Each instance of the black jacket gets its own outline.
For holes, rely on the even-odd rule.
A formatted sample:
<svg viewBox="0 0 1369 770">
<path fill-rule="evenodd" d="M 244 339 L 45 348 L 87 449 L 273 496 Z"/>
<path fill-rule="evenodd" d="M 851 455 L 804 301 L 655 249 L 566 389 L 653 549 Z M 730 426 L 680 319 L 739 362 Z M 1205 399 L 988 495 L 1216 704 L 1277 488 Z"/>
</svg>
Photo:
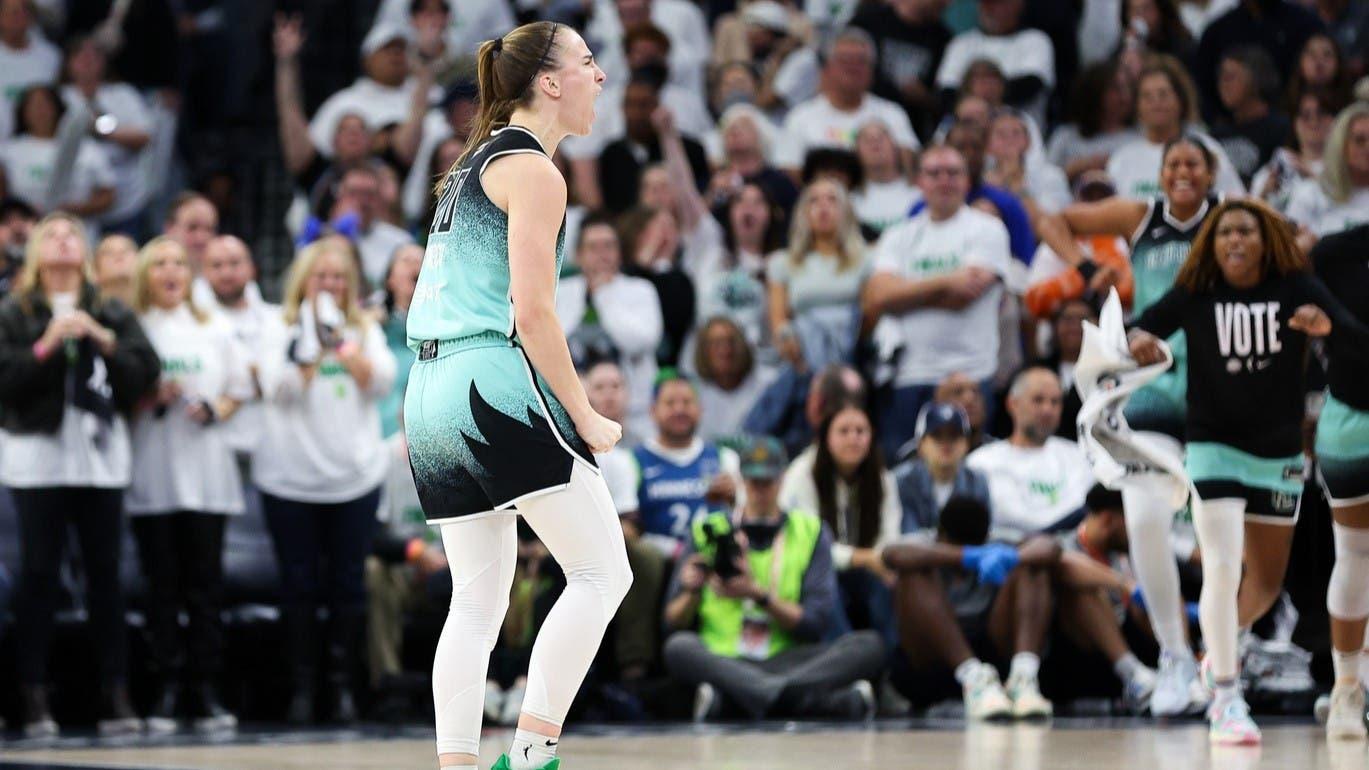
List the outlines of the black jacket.
<svg viewBox="0 0 1369 770">
<path fill-rule="evenodd" d="M 12 294 L 0 302 L 0 426 L 12 433 L 53 433 L 60 429 L 66 396 L 67 356 L 56 350 L 40 363 L 33 354 L 32 346 L 43 334 L 51 318 L 51 310 L 41 292 L 35 291 L 22 296 Z M 113 354 L 104 361 L 115 407 L 127 417 L 137 402 L 156 381 L 160 373 L 160 361 L 131 309 L 116 300 L 99 298 L 94 287 L 87 285 L 82 287 L 79 306 L 116 335 L 117 343 Z M 81 345 L 92 346 L 93 342 L 82 339 Z"/>
</svg>

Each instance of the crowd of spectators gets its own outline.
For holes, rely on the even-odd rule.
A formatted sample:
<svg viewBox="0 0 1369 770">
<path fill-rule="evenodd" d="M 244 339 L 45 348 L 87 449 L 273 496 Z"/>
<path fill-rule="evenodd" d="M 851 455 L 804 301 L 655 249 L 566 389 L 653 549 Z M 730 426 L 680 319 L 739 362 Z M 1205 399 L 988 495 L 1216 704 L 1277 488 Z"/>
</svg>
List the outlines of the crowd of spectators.
<svg viewBox="0 0 1369 770">
<path fill-rule="evenodd" d="M 556 157 L 571 190 L 557 312 L 595 409 L 625 425 L 623 442 L 599 461 L 621 515 L 635 580 L 586 689 L 610 717 L 680 716 L 661 687 L 690 686 L 693 717 L 862 717 L 934 701 L 953 683 L 972 717 L 1040 717 L 1054 711 L 1037 673 L 1054 636 L 1112 666 L 1121 702 L 1139 709 L 1155 675 L 1130 647 L 1145 623 L 1134 603 L 1120 499 L 1097 487 L 1075 438 L 1073 373 L 1083 329 L 1113 287 L 1130 302 L 1129 242 L 1113 235 L 1078 239 L 1084 262 L 1074 267 L 1046 246 L 1040 224 L 1074 202 L 1157 196 L 1164 148 L 1181 138 L 1210 152 L 1216 193 L 1262 197 L 1296 224 L 1302 248 L 1369 219 L 1369 11 L 1347 0 L 390 0 L 367 2 L 341 89 L 308 94 L 332 31 L 306 1 L 254 20 L 274 103 L 273 156 L 288 184 L 289 260 L 222 218 L 253 207 L 254 193 L 214 160 L 226 107 L 204 91 L 234 80 L 222 49 L 235 2 L 0 0 L 0 419 L 0 473 L 19 523 L 13 587 L 0 565 L 0 630 L 14 640 L 21 726 L 31 737 L 56 735 L 47 661 L 70 525 L 77 532 L 88 622 L 96 629 L 99 729 L 105 734 L 233 727 L 235 703 L 222 697 L 225 532 L 256 516 L 271 536 L 289 694 L 274 716 L 299 724 L 405 711 L 407 633 L 415 616 L 444 614 L 451 577 L 414 493 L 400 416 L 411 353 L 404 332 L 439 179 L 463 151 L 476 101 L 472 58 L 479 42 L 541 17 L 580 28 L 608 76 L 592 134 L 567 140 Z M 532 638 L 562 582 L 558 568 L 524 527 L 514 588 L 485 696 L 490 721 L 516 721 Z M 127 520 L 137 549 L 152 687 L 130 688 L 120 541 Z"/>
</svg>

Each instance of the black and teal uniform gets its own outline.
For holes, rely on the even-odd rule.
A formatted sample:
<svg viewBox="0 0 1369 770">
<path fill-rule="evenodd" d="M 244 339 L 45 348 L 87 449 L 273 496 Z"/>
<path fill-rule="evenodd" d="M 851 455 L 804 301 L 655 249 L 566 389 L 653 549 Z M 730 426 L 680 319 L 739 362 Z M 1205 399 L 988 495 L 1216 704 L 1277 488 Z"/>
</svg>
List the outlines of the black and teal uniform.
<svg viewBox="0 0 1369 770">
<path fill-rule="evenodd" d="M 1248 517 L 1289 524 L 1296 520 L 1303 483 L 1302 422 L 1305 411 L 1307 336 L 1288 327 L 1288 321 L 1300 305 L 1315 304 L 1332 318 L 1331 345 L 1369 345 L 1369 329 L 1361 324 L 1310 274 L 1300 273 L 1268 277 L 1252 289 L 1235 289 L 1221 280 L 1213 290 L 1195 293 L 1176 286 L 1137 319 L 1136 326 L 1162 338 L 1181 330 L 1186 336 L 1189 353 L 1187 379 L 1187 468 L 1201 499 L 1236 498 L 1246 500 Z"/>
<path fill-rule="evenodd" d="M 1194 216 L 1185 221 L 1178 220 L 1171 212 L 1167 199 L 1161 196 L 1151 199 L 1146 215 L 1131 238 L 1131 260 L 1134 284 L 1133 314 L 1138 317 L 1171 289 L 1179 269 L 1187 259 L 1193 239 L 1219 201 L 1217 196 L 1208 196 Z M 1182 440 L 1186 409 L 1185 389 L 1188 352 L 1184 334 L 1180 331 L 1166 339 L 1175 360 L 1172 368 L 1132 395 L 1125 409 L 1125 416 L 1133 430 L 1156 431 Z"/>
<path fill-rule="evenodd" d="M 1336 507 L 1369 504 L 1369 346 L 1333 340 L 1328 341 L 1328 396 L 1318 421 L 1316 447 L 1320 479 L 1328 498 Z M 1321 239 L 1310 255 L 1315 271 L 1334 296 L 1362 322 L 1369 325 L 1369 225 L 1361 225 Z"/>
<path fill-rule="evenodd" d="M 516 126 L 498 130 L 444 179 L 407 323 L 408 344 L 417 354 L 406 391 L 404 413 L 410 460 L 427 522 L 438 523 L 509 508 L 521 499 L 566 488 L 576 461 L 598 472 L 592 453 L 576 432 L 572 420 L 534 368 L 518 342 L 510 286 L 507 215 L 488 198 L 480 179 L 491 161 L 510 154 L 546 154 L 535 134 Z M 565 219 L 557 240 L 554 269 L 559 273 L 563 258 Z"/>
</svg>

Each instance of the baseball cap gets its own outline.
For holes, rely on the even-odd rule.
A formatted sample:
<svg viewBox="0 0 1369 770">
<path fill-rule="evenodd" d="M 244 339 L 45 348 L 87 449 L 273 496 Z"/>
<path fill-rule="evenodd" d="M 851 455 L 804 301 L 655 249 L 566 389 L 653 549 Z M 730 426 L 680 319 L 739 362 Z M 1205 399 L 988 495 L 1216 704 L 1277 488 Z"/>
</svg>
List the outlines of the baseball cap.
<svg viewBox="0 0 1369 770">
<path fill-rule="evenodd" d="M 948 426 L 954 427 L 960 436 L 968 436 L 970 432 L 969 420 L 964 410 L 956 404 L 945 402 L 929 402 L 923 406 L 919 413 L 915 429 L 915 443 L 919 443 L 927 435 Z"/>
<path fill-rule="evenodd" d="M 399 40 L 404 42 L 408 45 L 412 45 L 414 41 L 413 33 L 408 25 L 389 21 L 382 20 L 374 25 L 364 39 L 361 48 L 363 57 L 368 57 L 393 41 Z"/>
<path fill-rule="evenodd" d="M 740 473 L 744 479 L 773 480 L 783 475 L 788 463 L 786 451 L 778 439 L 768 436 L 753 437 L 741 451 Z"/>
</svg>

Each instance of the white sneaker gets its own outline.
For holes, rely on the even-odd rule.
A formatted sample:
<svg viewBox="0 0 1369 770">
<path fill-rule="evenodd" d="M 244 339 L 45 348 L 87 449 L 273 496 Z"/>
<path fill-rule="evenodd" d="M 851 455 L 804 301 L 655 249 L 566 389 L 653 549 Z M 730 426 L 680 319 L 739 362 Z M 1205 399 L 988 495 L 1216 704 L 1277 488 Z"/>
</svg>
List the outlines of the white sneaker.
<svg viewBox="0 0 1369 770">
<path fill-rule="evenodd" d="M 1012 714 L 1015 719 L 1031 719 L 1050 718 L 1053 713 L 1053 706 L 1051 702 L 1043 697 L 1039 689 L 1039 683 L 1035 677 L 1022 676 L 1010 677 L 1006 686 L 1006 691 L 1012 702 Z"/>
<path fill-rule="evenodd" d="M 996 669 L 991 664 L 981 663 L 971 673 L 963 688 L 966 719 L 971 720 L 985 720 L 1004 719 L 1013 715 L 1013 704 L 1003 689 Z"/>
<path fill-rule="evenodd" d="M 499 724 L 512 727 L 518 723 L 525 694 L 525 687 L 512 687 L 505 692 Z"/>
<path fill-rule="evenodd" d="M 484 705 L 484 715 L 487 722 L 498 723 L 501 718 L 505 701 L 505 693 L 498 683 L 492 680 L 488 680 L 485 688 Z"/>
<path fill-rule="evenodd" d="M 1153 695 L 1157 687 L 1157 675 L 1155 671 L 1147 667 L 1141 667 L 1129 681 L 1123 683 L 1123 700 L 1126 707 L 1132 714 L 1142 714 L 1150 707 Z"/>
<path fill-rule="evenodd" d="M 1261 744 L 1261 734 L 1259 729 L 1250 717 L 1249 708 L 1242 695 L 1238 693 L 1215 699 L 1209 711 L 1209 737 L 1211 743 L 1232 746 L 1236 745 L 1251 746 Z"/>
<path fill-rule="evenodd" d="M 1329 717 L 1331 705 L 1331 699 L 1330 694 L 1323 694 L 1318 696 L 1314 704 L 1313 713 L 1315 721 L 1320 725 L 1326 725 Z"/>
<path fill-rule="evenodd" d="M 1330 705 L 1326 726 L 1328 737 L 1333 739 L 1364 740 L 1366 736 L 1366 729 L 1364 721 L 1365 705 L 1365 697 L 1364 692 L 1357 682 L 1346 684 L 1338 682 L 1333 688 L 1330 698 Z"/>
<path fill-rule="evenodd" d="M 1150 699 L 1150 709 L 1153 716 L 1166 717 L 1192 713 L 1194 686 L 1198 681 L 1198 668 L 1196 662 L 1190 657 L 1184 658 L 1162 650 L 1154 689 Z"/>
<path fill-rule="evenodd" d="M 693 709 L 693 720 L 696 724 L 705 722 L 712 713 L 717 702 L 717 693 L 714 687 L 706 682 L 697 686 Z"/>
</svg>

